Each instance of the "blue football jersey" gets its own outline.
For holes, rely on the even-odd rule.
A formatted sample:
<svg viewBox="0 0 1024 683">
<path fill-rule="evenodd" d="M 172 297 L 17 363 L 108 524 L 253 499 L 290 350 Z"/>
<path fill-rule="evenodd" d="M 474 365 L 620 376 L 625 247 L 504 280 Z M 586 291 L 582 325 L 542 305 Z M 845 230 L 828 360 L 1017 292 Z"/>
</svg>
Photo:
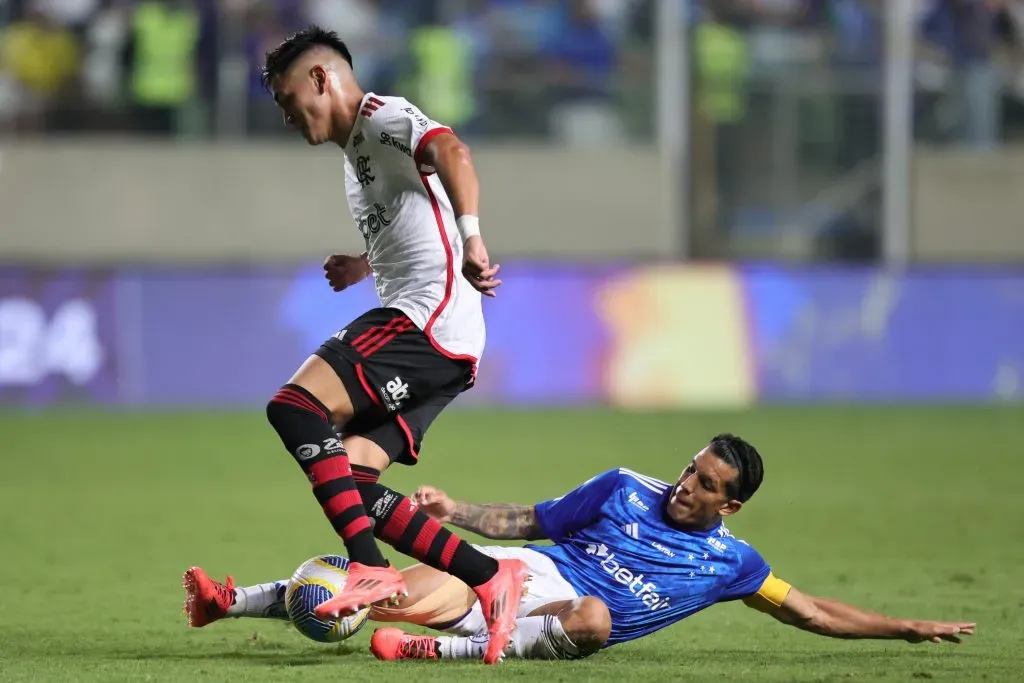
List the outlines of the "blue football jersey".
<svg viewBox="0 0 1024 683">
<path fill-rule="evenodd" d="M 768 565 L 752 547 L 734 538 L 723 523 L 707 531 L 680 530 L 664 513 L 672 485 L 627 469 L 615 469 L 601 474 L 562 497 L 535 505 L 540 528 L 556 544 L 527 546 L 551 558 L 563 576 L 579 594 L 598 597 L 608 606 L 613 623 L 608 645 L 624 642 L 652 633 L 716 603 L 745 598 L 758 592 L 771 572 Z"/>
</svg>

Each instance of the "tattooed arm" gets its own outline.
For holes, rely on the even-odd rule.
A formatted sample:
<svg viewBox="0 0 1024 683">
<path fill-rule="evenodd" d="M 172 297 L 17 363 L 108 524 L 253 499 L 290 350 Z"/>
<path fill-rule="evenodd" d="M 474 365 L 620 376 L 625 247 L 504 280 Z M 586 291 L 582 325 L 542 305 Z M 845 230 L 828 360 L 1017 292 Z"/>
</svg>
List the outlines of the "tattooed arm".
<svg viewBox="0 0 1024 683">
<path fill-rule="evenodd" d="M 450 521 L 454 525 L 466 530 L 477 533 L 489 539 L 528 540 L 537 540 L 545 538 L 539 525 L 534 506 L 513 504 L 476 504 L 457 501 Z"/>
<path fill-rule="evenodd" d="M 478 504 L 454 501 L 444 492 L 432 487 L 422 486 L 414 496 L 414 500 L 424 512 L 442 522 L 450 523 L 460 528 L 473 532 L 490 539 L 513 540 L 537 540 L 545 538 L 539 524 L 534 506 L 515 504 Z"/>
</svg>

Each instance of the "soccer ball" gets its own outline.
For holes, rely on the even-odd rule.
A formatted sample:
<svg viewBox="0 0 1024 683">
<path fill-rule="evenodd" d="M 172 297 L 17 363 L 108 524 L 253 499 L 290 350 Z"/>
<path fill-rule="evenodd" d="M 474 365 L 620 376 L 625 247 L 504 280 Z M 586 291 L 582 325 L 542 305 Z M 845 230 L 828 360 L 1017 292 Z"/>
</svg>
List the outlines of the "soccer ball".
<svg viewBox="0 0 1024 683">
<path fill-rule="evenodd" d="M 367 622 L 369 614 L 368 608 L 343 618 L 323 620 L 315 615 L 314 609 L 340 592 L 344 586 L 348 575 L 349 559 L 338 555 L 322 555 L 307 560 L 296 569 L 289 582 L 285 595 L 285 604 L 290 621 L 300 633 L 315 641 L 329 643 L 340 642 L 357 633 Z"/>
</svg>

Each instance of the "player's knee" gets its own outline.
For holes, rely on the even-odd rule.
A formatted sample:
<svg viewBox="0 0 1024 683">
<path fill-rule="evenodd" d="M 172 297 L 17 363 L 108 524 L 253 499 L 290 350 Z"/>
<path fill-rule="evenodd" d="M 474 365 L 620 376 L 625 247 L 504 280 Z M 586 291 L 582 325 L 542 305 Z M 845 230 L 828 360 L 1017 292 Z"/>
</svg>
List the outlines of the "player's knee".
<svg viewBox="0 0 1024 683">
<path fill-rule="evenodd" d="M 268 401 L 265 410 L 268 421 L 290 451 L 303 444 L 309 445 L 311 433 L 317 433 L 316 444 L 324 438 L 319 436 L 330 416 L 326 407 L 312 394 L 301 387 L 294 385 L 285 385 Z M 341 440 L 336 439 L 337 447 L 341 448 Z"/>
<path fill-rule="evenodd" d="M 311 415 L 322 421 L 331 422 L 333 418 L 332 413 L 316 393 L 299 384 L 290 383 L 282 386 L 271 398 L 266 407 L 268 418 L 273 422 L 289 416 L 300 415 Z"/>
<path fill-rule="evenodd" d="M 576 601 L 568 617 L 563 620 L 563 627 L 570 638 L 583 656 L 594 653 L 606 643 L 610 635 L 612 623 L 610 613 L 604 602 L 597 598 L 590 596 L 586 596 Z"/>
<path fill-rule="evenodd" d="M 598 598 L 590 596 L 585 596 L 579 600 L 574 610 L 582 630 L 603 644 L 609 638 L 611 629 L 611 618 L 609 610 L 603 601 Z"/>
<path fill-rule="evenodd" d="M 269 423 L 279 434 L 293 430 L 288 429 L 296 419 L 302 420 L 314 411 L 293 394 L 293 390 L 289 386 L 284 386 L 268 402 L 266 406 L 266 415 Z"/>
<path fill-rule="evenodd" d="M 268 401 L 265 410 L 268 422 L 280 433 L 280 426 L 287 418 L 288 413 L 290 412 L 288 404 L 284 403 L 281 399 L 281 393 L 280 391 Z"/>
</svg>

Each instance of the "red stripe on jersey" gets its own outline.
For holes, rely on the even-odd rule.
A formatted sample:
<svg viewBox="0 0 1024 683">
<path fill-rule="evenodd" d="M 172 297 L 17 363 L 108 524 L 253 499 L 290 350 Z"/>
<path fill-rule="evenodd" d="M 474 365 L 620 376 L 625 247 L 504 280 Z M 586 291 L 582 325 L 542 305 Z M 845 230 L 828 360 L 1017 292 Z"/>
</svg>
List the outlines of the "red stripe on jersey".
<svg viewBox="0 0 1024 683">
<path fill-rule="evenodd" d="M 449 134 L 454 135 L 454 133 L 450 128 L 444 127 L 437 127 L 428 131 L 423 135 L 418 143 L 415 151 L 413 157 L 418 169 L 422 173 L 421 167 L 425 166 L 430 167 L 430 165 L 423 160 L 426 146 L 436 137 L 443 134 Z"/>
<path fill-rule="evenodd" d="M 384 106 L 385 104 L 386 103 L 378 98 L 372 96 L 368 98 L 368 101 L 366 102 L 375 104 L 378 106 Z"/>
<path fill-rule="evenodd" d="M 454 256 L 446 231 L 440 206 L 430 184 L 428 176 L 421 174 L 421 179 L 431 203 L 439 234 L 446 257 L 446 278 L 445 291 L 442 301 L 430 317 L 424 329 L 424 333 L 434 348 L 443 355 L 454 360 L 468 361 L 472 364 L 474 377 L 476 372 L 477 358 L 469 355 L 455 354 L 446 350 L 437 342 L 432 333 L 432 327 L 450 301 L 455 278 Z M 421 139 L 420 147 L 424 143 Z M 434 129 L 440 131 L 443 129 Z"/>
</svg>

